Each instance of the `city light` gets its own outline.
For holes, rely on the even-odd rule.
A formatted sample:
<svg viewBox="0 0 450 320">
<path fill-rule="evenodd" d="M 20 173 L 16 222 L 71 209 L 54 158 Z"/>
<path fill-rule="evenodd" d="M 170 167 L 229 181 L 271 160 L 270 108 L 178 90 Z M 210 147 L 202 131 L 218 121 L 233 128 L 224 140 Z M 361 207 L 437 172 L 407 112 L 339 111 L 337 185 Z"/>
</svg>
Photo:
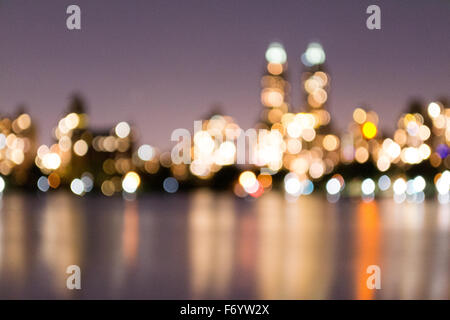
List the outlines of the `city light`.
<svg viewBox="0 0 450 320">
<path fill-rule="evenodd" d="M 450 138 L 450 111 L 445 100 L 429 102 L 426 106 L 410 108 L 400 115 L 391 136 L 379 131 L 383 124 L 375 111 L 359 106 L 354 109 L 347 128 L 336 130 L 328 106 L 332 79 L 325 64 L 326 56 L 321 43 L 310 43 L 302 56 L 303 65 L 301 73 L 302 109 L 294 111 L 290 101 L 292 87 L 286 75 L 288 64 L 286 51 L 281 43 L 275 42 L 270 44 L 265 53 L 265 65 L 261 78 L 261 120 L 250 130 L 243 130 L 232 117 L 216 113 L 200 122 L 187 141 L 188 161 L 181 163 L 173 161 L 171 152 L 139 141 L 139 134 L 128 122 L 120 121 L 114 126 L 100 130 L 88 126 L 88 116 L 84 110 L 82 99 L 76 96 L 73 105 L 57 122 L 52 132 L 54 141 L 47 145 L 38 145 L 34 131 L 36 126 L 28 113 L 20 112 L 14 117 L 0 118 L 0 174 L 12 185 L 32 185 L 44 193 L 61 188 L 68 188 L 76 195 L 99 191 L 107 197 L 122 192 L 135 193 L 143 180 L 152 190 L 159 189 L 173 194 L 187 186 L 229 186 L 237 196 L 258 198 L 270 191 L 284 190 L 290 200 L 295 200 L 301 195 L 310 195 L 316 188 L 321 191 L 324 183 L 328 201 L 335 202 L 341 197 L 362 195 L 364 200 L 391 195 L 388 191 L 392 188 L 394 200 L 399 203 L 405 201 L 422 202 L 425 196 L 434 192 L 441 203 L 446 203 L 449 196 Z M 419 164 L 425 168 L 421 175 L 411 176 L 414 167 Z M 35 167 L 41 172 L 36 177 L 32 171 Z M 243 134 L 246 142 L 243 148 L 240 139 Z M 344 177 L 348 184 L 344 189 Z M 367 178 L 367 172 L 374 175 Z"/>
<path fill-rule="evenodd" d="M 341 185 L 339 180 L 336 178 L 332 178 L 327 182 L 326 187 L 327 192 L 331 195 L 334 195 L 339 193 L 341 189 Z"/>
<path fill-rule="evenodd" d="M 378 181 L 378 186 L 380 190 L 385 191 L 389 189 L 391 185 L 391 179 L 386 175 L 384 175 L 380 177 Z"/>
<path fill-rule="evenodd" d="M 395 194 L 400 195 L 404 194 L 405 193 L 407 189 L 407 185 L 405 180 L 403 178 L 399 178 L 394 182 L 393 186 L 393 190 Z"/>
<path fill-rule="evenodd" d="M 121 122 L 116 125 L 115 130 L 116 135 L 120 138 L 125 138 L 130 134 L 131 130 L 131 129 L 128 123 L 126 122 Z"/>
<path fill-rule="evenodd" d="M 84 192 L 84 185 L 81 179 L 73 179 L 70 186 L 72 192 L 77 195 L 82 195 Z"/>
<path fill-rule="evenodd" d="M 302 56 L 302 61 L 305 65 L 310 66 L 318 65 L 324 63 L 326 58 L 325 53 L 321 45 L 321 44 L 313 42 L 309 44 L 307 49 L 303 55 Z"/>
<path fill-rule="evenodd" d="M 281 43 L 274 42 L 273 44 L 272 42 L 266 52 L 265 56 L 267 61 L 273 63 L 279 64 L 283 64 L 286 62 L 287 58 L 286 52 L 283 47 Z"/>
<path fill-rule="evenodd" d="M 154 156 L 154 152 L 155 154 L 153 147 L 147 144 L 143 144 L 145 145 L 141 145 L 138 150 L 138 155 L 140 159 L 144 161 L 148 161 L 152 159 Z"/>
<path fill-rule="evenodd" d="M 285 190 L 288 194 L 296 196 L 300 195 L 302 192 L 303 186 L 296 174 L 290 173 L 285 176 L 284 180 L 284 184 Z"/>
<path fill-rule="evenodd" d="M 428 106 L 428 110 L 427 108 L 428 113 L 431 118 L 436 118 L 440 115 L 441 111 L 441 108 L 438 103 L 434 102 L 431 102 Z"/>
<path fill-rule="evenodd" d="M 368 139 L 372 139 L 376 136 L 377 132 L 377 128 L 375 124 L 369 121 L 363 124 L 362 130 L 364 137 Z"/>
<path fill-rule="evenodd" d="M 177 192 L 179 186 L 178 182 L 175 178 L 171 177 L 169 177 L 164 180 L 163 185 L 164 190 L 169 193 L 173 193 Z"/>
<path fill-rule="evenodd" d="M 257 191 L 259 183 L 258 182 L 254 173 L 250 171 L 245 171 L 240 174 L 239 178 L 239 182 L 244 189 L 247 193 L 252 193 Z"/>
<path fill-rule="evenodd" d="M 1 178 L 0 176 L 0 193 L 2 193 L 4 191 L 5 187 L 6 183 L 5 185 L 5 181 L 2 176 Z"/>
<path fill-rule="evenodd" d="M 135 172 L 128 172 L 125 176 L 122 182 L 122 189 L 128 193 L 135 193 L 140 184 L 140 180 L 141 182 L 139 175 Z"/>
</svg>

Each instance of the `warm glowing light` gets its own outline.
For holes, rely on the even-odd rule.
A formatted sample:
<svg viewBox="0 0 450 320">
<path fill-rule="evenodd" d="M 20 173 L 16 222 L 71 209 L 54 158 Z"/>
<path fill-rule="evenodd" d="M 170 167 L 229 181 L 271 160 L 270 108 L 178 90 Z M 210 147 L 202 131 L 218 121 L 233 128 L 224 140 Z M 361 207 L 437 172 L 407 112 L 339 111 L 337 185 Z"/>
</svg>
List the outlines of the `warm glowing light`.
<svg viewBox="0 0 450 320">
<path fill-rule="evenodd" d="M 259 184 L 257 180 L 256 176 L 253 172 L 249 171 L 245 171 L 240 174 L 239 178 L 239 182 L 246 192 L 251 193 L 256 192 L 258 188 Z"/>
<path fill-rule="evenodd" d="M 48 153 L 44 155 L 42 160 L 43 162 L 43 164 L 47 169 L 54 170 L 58 169 L 61 163 L 61 159 L 59 155 L 55 153 Z"/>
<path fill-rule="evenodd" d="M 5 187 L 5 181 L 2 176 L 1 178 L 0 176 L 0 193 L 2 193 L 4 191 Z"/>
<path fill-rule="evenodd" d="M 140 159 L 144 161 L 148 161 L 152 159 L 154 156 L 154 148 L 151 146 L 147 144 L 145 144 L 140 146 L 137 152 Z"/>
<path fill-rule="evenodd" d="M 268 63 L 267 68 L 268 72 L 274 75 L 280 75 L 283 71 L 283 65 L 280 63 Z"/>
<path fill-rule="evenodd" d="M 25 130 L 29 128 L 31 124 L 31 119 L 29 115 L 27 114 L 21 114 L 17 119 L 17 123 L 19 127 L 21 130 Z"/>
<path fill-rule="evenodd" d="M 69 130 L 72 130 L 76 128 L 79 124 L 80 120 L 79 116 L 75 113 L 70 113 L 65 117 L 64 124 Z"/>
<path fill-rule="evenodd" d="M 387 171 L 390 167 L 391 164 L 389 158 L 385 156 L 381 156 L 377 161 L 377 168 L 382 172 L 383 172 Z"/>
<path fill-rule="evenodd" d="M 355 158 L 358 163 L 365 163 L 369 158 L 369 154 L 368 150 L 364 147 L 358 147 L 355 152 Z"/>
<path fill-rule="evenodd" d="M 125 138 L 130 134 L 131 130 L 131 129 L 128 123 L 126 122 L 121 122 L 116 125 L 115 130 L 116 135 L 120 138 Z"/>
<path fill-rule="evenodd" d="M 73 144 L 73 149 L 76 155 L 80 156 L 84 156 L 87 153 L 88 149 L 88 145 L 85 141 L 81 139 L 81 140 L 76 141 L 74 145 Z"/>
<path fill-rule="evenodd" d="M 229 165 L 234 163 L 235 156 L 236 152 L 236 147 L 233 142 L 229 141 L 225 141 L 220 145 L 218 150 L 217 151 L 217 156 L 216 163 L 222 165 Z"/>
<path fill-rule="evenodd" d="M 328 151 L 333 151 L 337 149 L 339 145 L 339 138 L 334 135 L 326 135 L 324 138 L 323 143 L 323 147 Z"/>
<path fill-rule="evenodd" d="M 115 187 L 113 182 L 109 180 L 107 180 L 102 183 L 101 188 L 102 193 L 107 196 L 111 196 L 113 195 L 115 191 Z"/>
<path fill-rule="evenodd" d="M 367 117 L 366 113 L 363 109 L 359 108 L 356 108 L 353 113 L 353 118 L 356 123 L 361 124 L 362 124 L 366 121 L 366 117 Z"/>
<path fill-rule="evenodd" d="M 263 104 L 264 105 L 268 107 L 281 107 L 283 103 L 284 98 L 283 94 L 280 90 L 274 89 L 268 88 L 270 89 L 264 89 L 262 93 L 261 94 L 261 100 Z"/>
<path fill-rule="evenodd" d="M 54 172 L 50 174 L 47 179 L 50 187 L 55 189 L 59 187 L 61 180 L 58 174 Z"/>
<path fill-rule="evenodd" d="M 321 177 L 324 173 L 325 168 L 324 167 L 323 162 L 320 160 L 319 160 L 311 163 L 309 170 L 309 174 L 313 179 L 317 179 Z"/>
<path fill-rule="evenodd" d="M 375 124 L 369 121 L 367 122 L 365 122 L 362 128 L 362 132 L 365 138 L 370 139 L 374 138 L 376 136 L 377 132 L 377 128 Z"/>
<path fill-rule="evenodd" d="M 141 182 L 139 175 L 135 172 L 131 171 L 126 174 L 122 182 L 122 189 L 128 193 L 135 193 L 140 184 L 140 180 Z"/>
<path fill-rule="evenodd" d="M 195 150 L 202 154 L 209 154 L 213 152 L 215 145 L 214 141 L 210 134 L 206 131 L 200 131 L 195 134 L 194 138 L 194 142 L 197 149 Z"/>
<path fill-rule="evenodd" d="M 302 133 L 302 128 L 300 123 L 296 121 L 294 121 L 290 123 L 289 124 L 287 127 L 287 132 L 291 138 L 299 138 Z"/>
<path fill-rule="evenodd" d="M 440 115 L 441 111 L 441 108 L 439 104 L 435 102 L 431 102 L 428 106 L 428 110 L 427 108 L 428 113 L 431 118 L 436 118 Z"/>
</svg>

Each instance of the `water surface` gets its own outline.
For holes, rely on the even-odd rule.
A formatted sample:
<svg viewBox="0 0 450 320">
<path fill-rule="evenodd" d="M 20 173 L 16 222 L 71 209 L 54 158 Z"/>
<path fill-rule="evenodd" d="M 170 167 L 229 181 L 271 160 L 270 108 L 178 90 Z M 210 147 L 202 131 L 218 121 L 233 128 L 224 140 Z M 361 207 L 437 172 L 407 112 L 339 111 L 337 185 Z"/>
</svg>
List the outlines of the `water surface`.
<svg viewBox="0 0 450 320">
<path fill-rule="evenodd" d="M 281 193 L 272 192 L 252 201 L 238 199 L 229 194 L 200 190 L 190 194 L 160 195 L 142 195 L 135 201 L 97 196 L 79 197 L 63 192 L 36 195 L 6 194 L 1 201 L 0 222 L 0 298 L 105 299 L 376 299 L 450 299 L 450 208 L 435 201 L 398 204 L 388 198 L 367 203 L 359 200 L 342 200 L 332 205 L 320 196 L 301 197 L 296 203 L 287 202 Z M 72 291 L 66 288 L 66 268 L 70 265 L 79 265 L 82 273 L 82 290 Z M 366 285 L 368 265 L 378 265 L 381 269 L 381 290 L 369 290 Z"/>
</svg>

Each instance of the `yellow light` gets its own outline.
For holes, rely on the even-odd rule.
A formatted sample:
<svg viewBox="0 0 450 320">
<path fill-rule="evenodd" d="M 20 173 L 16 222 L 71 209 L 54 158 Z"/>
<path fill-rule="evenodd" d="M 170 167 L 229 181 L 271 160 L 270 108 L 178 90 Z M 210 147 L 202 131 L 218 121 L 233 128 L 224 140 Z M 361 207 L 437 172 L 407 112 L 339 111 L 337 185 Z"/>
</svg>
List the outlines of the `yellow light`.
<svg viewBox="0 0 450 320">
<path fill-rule="evenodd" d="M 377 133 L 377 128 L 375 124 L 369 121 L 370 122 L 365 122 L 362 128 L 362 132 L 365 138 L 370 139 L 371 139 L 375 137 Z"/>
</svg>

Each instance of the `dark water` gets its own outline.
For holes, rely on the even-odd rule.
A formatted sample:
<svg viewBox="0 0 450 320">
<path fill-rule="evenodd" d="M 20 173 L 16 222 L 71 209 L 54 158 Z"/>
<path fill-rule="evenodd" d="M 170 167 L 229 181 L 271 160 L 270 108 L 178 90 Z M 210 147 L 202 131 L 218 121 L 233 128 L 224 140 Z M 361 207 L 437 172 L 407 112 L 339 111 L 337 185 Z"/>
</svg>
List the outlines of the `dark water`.
<svg viewBox="0 0 450 320">
<path fill-rule="evenodd" d="M 119 198 L 89 197 L 80 198 L 67 193 L 56 193 L 38 196 L 13 194 L 3 196 L 0 220 L 0 298 L 30 298 L 87 299 L 92 298 L 185 299 L 373 299 L 450 299 L 450 207 L 433 201 L 417 204 L 397 204 L 390 199 L 367 203 L 355 200 L 344 200 L 332 205 L 319 196 L 304 197 L 293 203 L 286 202 L 281 194 L 273 192 L 255 201 L 239 200 L 228 194 L 199 191 L 192 194 L 143 196 L 132 202 Z M 66 268 L 70 265 L 80 265 L 82 290 L 66 289 Z M 368 265 L 378 265 L 381 269 L 381 290 L 369 290 L 366 285 Z"/>
</svg>

